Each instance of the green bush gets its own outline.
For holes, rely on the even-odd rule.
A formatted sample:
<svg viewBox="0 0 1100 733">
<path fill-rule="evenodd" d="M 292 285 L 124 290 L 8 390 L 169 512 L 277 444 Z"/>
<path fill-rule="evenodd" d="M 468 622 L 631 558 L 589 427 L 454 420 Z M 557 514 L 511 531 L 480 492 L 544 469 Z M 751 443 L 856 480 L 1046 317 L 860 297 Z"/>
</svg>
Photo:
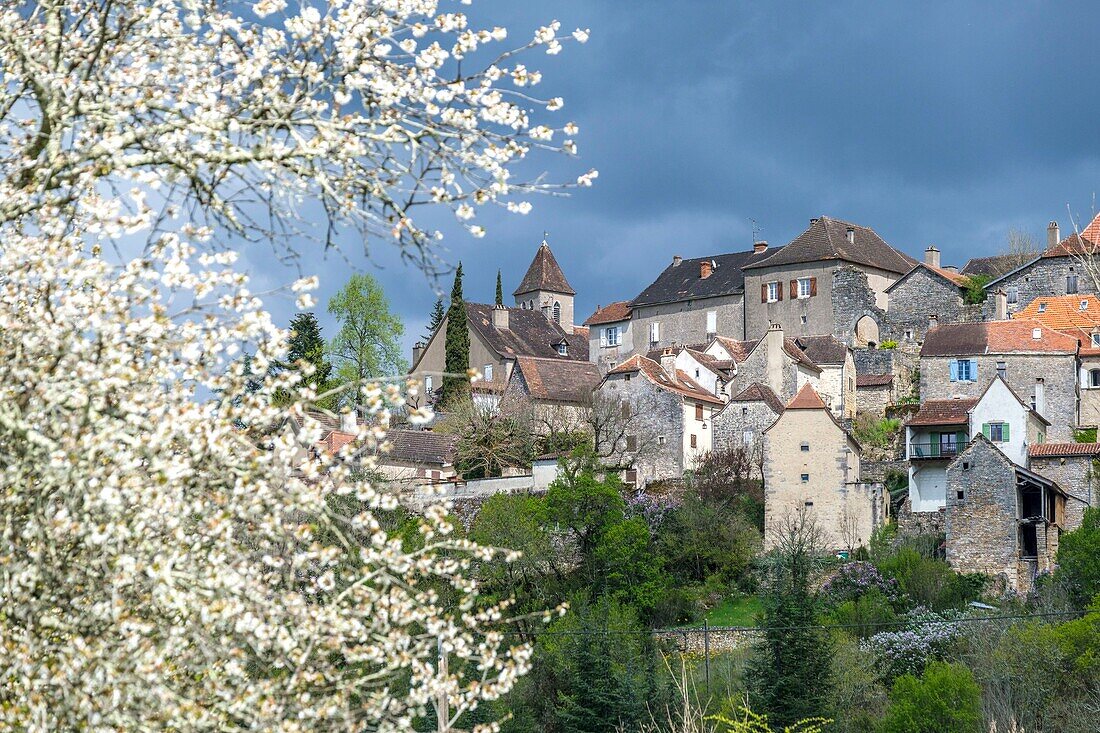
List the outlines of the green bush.
<svg viewBox="0 0 1100 733">
<path fill-rule="evenodd" d="M 830 614 L 834 623 L 842 627 L 849 633 L 860 638 L 866 638 L 888 627 L 887 625 L 898 620 L 891 601 L 880 589 L 872 588 L 856 598 L 837 605 Z"/>
<path fill-rule="evenodd" d="M 898 341 L 891 339 L 886 339 L 879 343 L 879 348 L 884 349 L 896 349 L 898 346 Z"/>
<path fill-rule="evenodd" d="M 1097 443 L 1097 428 L 1086 428 L 1084 429 L 1078 429 L 1074 430 L 1074 440 L 1078 443 Z"/>
<path fill-rule="evenodd" d="M 980 733 L 982 729 L 981 692 L 971 672 L 963 665 L 934 662 L 929 664 L 920 678 L 905 674 L 896 680 L 890 694 L 890 704 L 885 717 L 879 727 L 879 733 Z"/>
<path fill-rule="evenodd" d="M 991 280 L 990 276 L 984 275 L 976 275 L 968 278 L 965 286 L 964 299 L 967 304 L 974 305 L 984 302 L 987 294 L 984 288 L 987 283 Z"/>
<path fill-rule="evenodd" d="M 987 580 L 981 575 L 962 575 L 953 571 L 945 561 L 931 555 L 938 552 L 939 539 L 932 536 L 912 539 L 895 550 L 893 554 L 875 559 L 875 564 L 884 575 L 895 579 L 902 591 L 914 605 L 922 606 L 938 611 L 953 608 L 961 608 L 971 601 L 980 598 Z"/>
<path fill-rule="evenodd" d="M 1100 508 L 1087 508 L 1080 528 L 1061 536 L 1057 557 L 1058 566 L 1055 576 L 1058 581 L 1063 583 L 1075 605 L 1081 609 L 1100 593 Z"/>
<path fill-rule="evenodd" d="M 881 448 L 889 447 L 901 429 L 901 421 L 897 419 L 877 419 L 873 415 L 863 414 L 856 418 L 853 428 L 853 434 L 857 441 L 866 446 L 873 446 Z"/>
</svg>

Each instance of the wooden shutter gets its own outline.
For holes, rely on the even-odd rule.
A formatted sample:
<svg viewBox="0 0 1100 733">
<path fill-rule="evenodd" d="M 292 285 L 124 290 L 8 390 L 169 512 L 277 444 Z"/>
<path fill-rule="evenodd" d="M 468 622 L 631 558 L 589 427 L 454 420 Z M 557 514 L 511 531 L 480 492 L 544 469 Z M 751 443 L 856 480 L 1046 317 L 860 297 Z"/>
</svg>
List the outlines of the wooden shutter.
<svg viewBox="0 0 1100 733">
<path fill-rule="evenodd" d="M 697 446 L 697 436 L 693 434 L 690 437 L 690 447 L 692 448 L 696 448 Z"/>
<path fill-rule="evenodd" d="M 970 380 L 974 382 L 978 382 L 978 364 L 977 360 L 970 360 Z"/>
<path fill-rule="evenodd" d="M 1007 422 L 1002 424 L 1002 441 L 1006 443 L 1010 441 L 1010 426 Z"/>
<path fill-rule="evenodd" d="M 940 434 L 937 432 L 930 432 L 930 455 L 937 458 L 940 454 Z"/>
<path fill-rule="evenodd" d="M 810 277 L 810 296 L 813 297 L 817 295 L 817 277 Z"/>
<path fill-rule="evenodd" d="M 796 299 L 798 296 L 798 282 L 795 278 L 790 281 L 790 288 L 789 293 L 791 299 Z"/>
<path fill-rule="evenodd" d="M 950 381 L 954 382 L 958 380 L 958 363 L 955 359 L 949 362 Z"/>
<path fill-rule="evenodd" d="M 777 284 L 777 290 L 778 300 L 781 301 L 783 300 L 783 290 L 781 286 L 781 282 L 780 280 Z"/>
<path fill-rule="evenodd" d="M 761 283 L 761 303 L 767 302 L 767 283 Z"/>
<path fill-rule="evenodd" d="M 704 409 L 702 404 L 695 404 L 695 419 L 701 421 L 704 419 Z"/>
<path fill-rule="evenodd" d="M 986 439 L 991 439 L 991 429 L 989 423 L 983 423 L 982 428 L 982 433 Z"/>
</svg>

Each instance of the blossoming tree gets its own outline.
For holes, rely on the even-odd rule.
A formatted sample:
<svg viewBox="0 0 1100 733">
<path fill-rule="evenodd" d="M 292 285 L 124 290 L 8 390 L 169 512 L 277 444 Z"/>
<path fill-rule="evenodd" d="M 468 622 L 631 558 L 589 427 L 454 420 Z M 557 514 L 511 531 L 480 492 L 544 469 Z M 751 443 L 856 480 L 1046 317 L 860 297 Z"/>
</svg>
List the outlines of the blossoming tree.
<svg viewBox="0 0 1100 733">
<path fill-rule="evenodd" d="M 495 204 L 525 213 L 527 196 L 545 185 L 512 180 L 515 164 L 538 148 L 575 152 L 572 124 L 550 127 L 537 120 L 563 103 L 531 96 L 540 75 L 519 62 L 521 51 L 557 53 L 563 40 L 556 22 L 501 52 L 504 29 L 475 30 L 460 12 L 442 12 L 432 0 L 349 0 L 237 3 L 212 0 L 39 0 L 5 3 L 0 10 L 0 666 L 0 725 L 15 730 L 397 730 L 433 714 L 439 730 L 451 730 L 463 712 L 506 691 L 529 665 L 530 649 L 509 643 L 506 606 L 480 603 L 470 565 L 493 551 L 452 538 L 443 507 L 429 509 L 414 547 L 386 535 L 380 518 L 394 499 L 359 476 L 381 449 L 391 413 L 413 386 L 391 381 L 358 385 L 368 424 L 338 455 L 316 457 L 310 450 L 321 429 L 305 410 L 316 397 L 297 372 L 259 379 L 267 363 L 284 356 L 286 333 L 276 327 L 235 262 L 238 249 L 254 239 L 293 259 L 316 245 L 287 243 L 320 230 L 317 245 L 330 244 L 341 227 L 392 243 L 429 270 L 438 233 L 418 226 L 412 215 L 424 204 L 449 207 L 476 236 L 478 207 Z M 304 308 L 317 281 L 307 276 L 292 286 Z M 274 392 L 296 395 L 290 408 L 271 407 Z M 289 412 L 299 415 L 305 430 L 279 429 Z M 252 351 L 250 374 L 240 356 Z M 590 184 L 591 170 L 571 185 Z"/>
</svg>

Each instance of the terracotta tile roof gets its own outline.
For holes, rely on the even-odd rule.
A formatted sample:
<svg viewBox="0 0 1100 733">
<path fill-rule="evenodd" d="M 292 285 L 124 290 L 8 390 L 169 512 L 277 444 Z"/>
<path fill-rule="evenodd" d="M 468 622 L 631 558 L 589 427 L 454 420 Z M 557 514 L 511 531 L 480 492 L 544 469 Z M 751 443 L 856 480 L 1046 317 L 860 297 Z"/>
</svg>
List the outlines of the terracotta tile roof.
<svg viewBox="0 0 1100 733">
<path fill-rule="evenodd" d="M 527 356 L 584 361 L 588 361 L 588 338 L 577 334 L 568 334 L 558 325 L 550 321 L 538 310 L 511 307 L 507 308 L 509 319 L 508 329 L 498 329 L 492 323 L 492 313 L 494 306 L 467 302 L 466 306 L 469 323 L 500 356 L 507 358 Z M 568 354 L 562 357 L 553 345 L 566 340 Z"/>
<path fill-rule="evenodd" d="M 584 326 L 580 326 L 574 325 L 573 330 L 573 335 L 582 337 L 586 339 L 589 337 L 589 328 Z"/>
<path fill-rule="evenodd" d="M 714 373 L 720 376 L 728 376 L 728 372 L 733 369 L 735 363 L 731 360 L 720 360 L 706 353 L 700 348 L 685 347 L 686 351 L 701 364 Z"/>
<path fill-rule="evenodd" d="M 716 336 L 715 339 L 731 356 L 734 363 L 741 363 L 746 359 L 758 342 L 757 340 L 740 341 L 722 336 Z"/>
<path fill-rule="evenodd" d="M 862 388 L 888 386 L 893 383 L 894 376 L 891 372 L 884 374 L 877 374 L 857 375 L 856 380 L 856 388 Z"/>
<path fill-rule="evenodd" d="M 786 406 L 786 410 L 814 410 L 819 409 L 824 410 L 828 409 L 814 388 L 809 384 L 805 384 L 799 391 L 791 401 Z"/>
<path fill-rule="evenodd" d="M 605 306 L 597 306 L 597 310 L 587 319 L 583 323 L 589 326 L 628 320 L 631 314 L 630 301 L 618 301 Z"/>
<path fill-rule="evenodd" d="M 921 357 L 950 356 L 970 356 L 988 354 L 1028 353 L 1074 354 L 1077 350 L 1077 339 L 1049 328 L 1033 320 L 1015 320 L 941 325 L 928 331 L 920 353 Z M 1037 328 L 1040 338 L 1033 337 Z"/>
<path fill-rule="evenodd" d="M 1100 214 L 1099 212 L 1081 233 L 1083 237 L 1093 242 L 1100 242 Z"/>
<path fill-rule="evenodd" d="M 516 361 L 516 367 L 520 372 L 531 396 L 536 399 L 580 403 L 587 403 L 590 399 L 592 391 L 598 386 L 601 376 L 598 367 L 590 362 L 569 361 L 558 359 L 547 359 L 527 357 L 519 357 Z"/>
<path fill-rule="evenodd" d="M 515 296 L 540 290 L 571 295 L 575 295 L 575 290 L 570 286 L 547 243 L 544 241 L 540 246 L 522 281 L 513 293 Z"/>
<path fill-rule="evenodd" d="M 782 265 L 834 260 L 846 261 L 904 275 L 919 263 L 915 260 L 890 246 L 872 229 L 824 216 L 812 221 L 808 229 L 774 254 L 762 261 L 746 265 L 744 269 L 764 268 Z M 847 231 L 850 227 L 853 231 L 854 242 L 848 243 Z"/>
<path fill-rule="evenodd" d="M 771 388 L 766 385 L 759 383 L 753 383 L 748 387 L 737 395 L 730 399 L 730 403 L 751 402 L 763 402 L 777 414 L 781 414 L 784 410 L 784 406 L 781 400 Z"/>
<path fill-rule="evenodd" d="M 804 366 L 820 373 L 822 370 L 806 352 L 798 346 L 794 339 L 788 338 L 784 338 L 784 351 L 793 359 Z"/>
<path fill-rule="evenodd" d="M 632 302 L 633 307 L 728 295 L 744 292 L 744 280 L 743 269 L 774 254 L 776 249 L 769 249 L 759 253 L 752 250 L 688 259 L 668 265 L 655 280 L 640 293 Z M 716 265 L 707 278 L 701 277 L 701 266 L 712 261 Z"/>
<path fill-rule="evenodd" d="M 659 387 L 692 399 L 720 405 L 723 403 L 681 370 L 677 370 L 674 376 L 667 373 L 658 362 L 640 355 L 634 355 L 607 373 L 611 375 L 638 372 L 643 374 L 653 383 Z"/>
<path fill-rule="evenodd" d="M 969 423 L 969 412 L 979 401 L 975 398 L 964 399 L 927 400 L 921 404 L 919 411 L 905 423 L 910 426 L 963 425 Z"/>
<path fill-rule="evenodd" d="M 969 278 L 962 274 L 921 262 L 916 265 L 901 278 L 894 282 L 886 288 L 886 292 L 890 292 L 916 272 L 922 269 L 927 271 L 939 277 L 960 288 L 964 288 L 969 282 Z"/>
<path fill-rule="evenodd" d="M 1037 298 L 1020 311 L 1014 314 L 1014 318 L 1035 320 L 1050 328 L 1057 330 L 1076 339 L 1080 345 L 1082 355 L 1099 355 L 1100 349 L 1092 347 L 1091 334 L 1096 330 L 1100 330 L 1100 298 L 1094 295 L 1068 295 L 1064 296 L 1046 296 Z M 1086 304 L 1085 310 L 1080 307 L 1082 303 Z M 1040 305 L 1043 309 L 1040 313 Z"/>
<path fill-rule="evenodd" d="M 998 278 L 1004 275 L 1030 260 L 1032 257 L 1021 259 L 1021 255 L 1011 254 L 970 259 L 960 270 L 960 274 L 971 277 L 976 276 L 983 276 L 991 278 Z"/>
<path fill-rule="evenodd" d="M 849 348 L 842 342 L 830 335 L 821 335 L 819 336 L 801 336 L 793 339 L 795 345 L 816 365 L 832 365 L 845 363 Z"/>
<path fill-rule="evenodd" d="M 1094 228 L 1095 220 L 1079 235 L 1075 233 L 1068 236 L 1056 245 L 1048 248 L 1042 253 L 1041 258 L 1064 257 L 1087 254 L 1091 255 L 1096 254 L 1100 248 L 1097 242 L 1097 238 L 1100 234 Z"/>
<path fill-rule="evenodd" d="M 1100 456 L 1100 443 L 1045 443 L 1029 446 L 1028 452 L 1030 457 L 1045 457 Z"/>
</svg>

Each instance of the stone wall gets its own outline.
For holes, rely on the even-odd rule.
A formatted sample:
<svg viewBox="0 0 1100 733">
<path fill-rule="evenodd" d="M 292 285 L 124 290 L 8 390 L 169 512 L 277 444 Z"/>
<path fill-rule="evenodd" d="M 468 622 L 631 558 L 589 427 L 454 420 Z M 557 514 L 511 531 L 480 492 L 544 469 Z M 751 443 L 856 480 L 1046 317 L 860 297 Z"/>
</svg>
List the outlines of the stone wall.
<svg viewBox="0 0 1100 733">
<path fill-rule="evenodd" d="M 1047 456 L 1030 458 L 1030 469 L 1052 480 L 1070 496 L 1066 500 L 1064 531 L 1072 531 L 1081 526 L 1085 509 L 1090 506 L 1100 506 L 1100 465 L 1090 456 Z"/>
<path fill-rule="evenodd" d="M 947 498 L 945 527 L 947 560 L 957 572 L 982 573 L 1004 583 L 1008 589 L 1016 591 L 1019 586 L 1019 562 L 1016 484 L 1015 470 L 1011 461 L 984 438 L 978 437 L 947 468 Z"/>
<path fill-rule="evenodd" d="M 630 328 L 632 332 L 631 345 L 634 353 L 646 354 L 650 349 L 678 345 L 699 345 L 708 343 L 707 332 L 707 312 L 715 310 L 717 321 L 717 334 L 739 340 L 744 340 L 744 294 L 738 293 L 729 295 L 690 301 L 680 301 L 656 305 L 639 306 L 632 310 Z M 655 346 L 650 342 L 651 326 L 654 322 L 659 323 L 659 341 Z M 622 361 L 629 354 L 622 352 Z"/>
<path fill-rule="evenodd" d="M 950 381 L 950 363 L 959 357 L 926 357 L 921 360 L 921 399 L 979 398 L 997 372 L 997 362 L 1004 362 L 1006 367 L 1006 382 L 1026 404 L 1036 397 L 1036 385 L 1041 381 L 1043 385 L 1043 405 L 1037 405 L 1037 411 L 1051 423 L 1047 436 L 1048 442 L 1073 441 L 1073 428 L 1077 423 L 1076 355 L 1070 354 L 992 354 L 970 356 L 979 363 L 975 382 Z"/>
<path fill-rule="evenodd" d="M 731 402 L 715 415 L 713 421 L 713 450 L 718 451 L 726 451 L 738 448 L 749 448 L 755 452 L 762 449 L 763 431 L 773 423 L 778 416 L 766 402 Z M 754 436 L 750 443 L 746 444 L 745 437 L 746 431 L 751 431 Z"/>
<path fill-rule="evenodd" d="M 631 425 L 638 427 L 634 434 L 637 450 L 629 454 L 624 443 L 618 447 L 622 454 L 632 459 L 638 472 L 638 485 L 643 486 L 651 480 L 678 479 L 683 475 L 684 411 L 682 398 L 666 390 L 659 388 L 639 373 L 609 375 L 597 390 L 599 398 L 628 403 L 633 415 L 645 415 L 645 420 L 632 420 Z"/>
<path fill-rule="evenodd" d="M 879 334 L 878 341 L 890 337 L 890 333 L 886 313 L 877 303 L 876 292 L 870 287 L 867 273 L 854 267 L 846 265 L 836 269 L 833 273 L 831 295 L 831 300 L 833 320 L 832 325 L 834 336 L 845 343 L 855 346 L 866 345 L 858 343 L 855 337 L 856 324 L 863 317 L 868 317 L 876 323 Z"/>
<path fill-rule="evenodd" d="M 776 330 L 767 332 L 745 361 L 737 365 L 737 372 L 726 388 L 729 395 L 735 396 L 755 383 L 768 385 L 784 404 L 794 397 L 799 387 L 798 374 L 794 359 L 784 350 L 784 332 Z"/>
<path fill-rule="evenodd" d="M 945 510 L 929 512 L 912 512 L 910 499 L 906 497 L 896 516 L 896 521 L 899 535 L 910 537 L 926 535 L 943 535 L 946 531 L 946 514 Z"/>
<path fill-rule="evenodd" d="M 1042 296 L 1058 296 L 1067 295 L 1067 276 L 1072 274 L 1077 275 L 1078 293 L 1083 295 L 1096 292 L 1091 280 L 1085 273 L 1080 264 L 1073 257 L 1051 257 L 1041 259 L 996 284 L 995 288 L 1007 291 L 1011 288 L 1017 288 L 1018 295 L 1017 302 L 1008 304 L 1009 313 L 1013 313 L 1024 308 L 1036 298 Z M 994 298 L 987 298 L 983 306 L 983 315 L 986 320 L 994 320 Z"/>
<path fill-rule="evenodd" d="M 887 407 L 895 402 L 893 384 L 888 385 L 859 387 L 856 391 L 856 409 L 859 414 L 870 414 L 879 417 L 884 417 Z"/>
<path fill-rule="evenodd" d="M 887 317 L 891 337 L 899 341 L 922 341 L 928 328 L 930 315 L 935 314 L 939 323 L 954 323 L 966 320 L 967 311 L 960 288 L 924 267 L 918 267 L 893 287 L 889 294 Z"/>
</svg>

